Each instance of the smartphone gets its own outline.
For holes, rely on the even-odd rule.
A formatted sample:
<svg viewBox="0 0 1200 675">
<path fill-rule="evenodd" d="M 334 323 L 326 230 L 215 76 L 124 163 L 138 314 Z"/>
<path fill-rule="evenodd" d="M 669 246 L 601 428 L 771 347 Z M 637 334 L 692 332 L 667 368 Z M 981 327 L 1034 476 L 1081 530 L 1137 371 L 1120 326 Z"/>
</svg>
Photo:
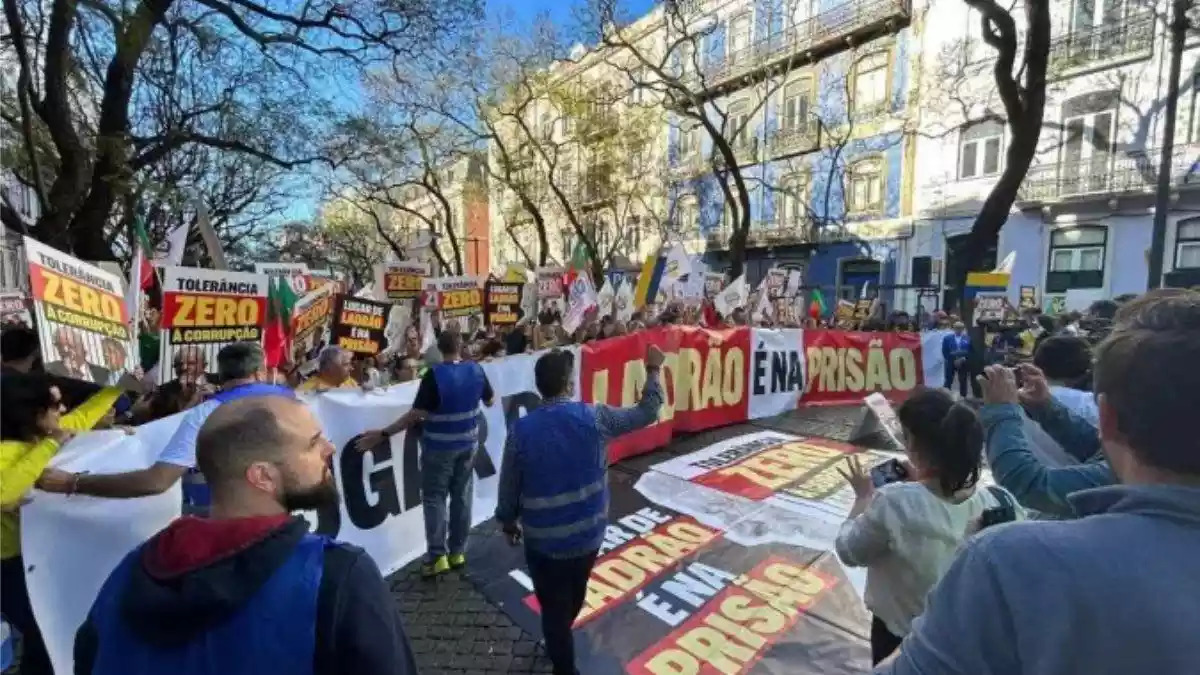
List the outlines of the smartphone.
<svg viewBox="0 0 1200 675">
<path fill-rule="evenodd" d="M 890 483 L 906 480 L 908 476 L 907 471 L 898 459 L 893 458 L 875 466 L 870 469 L 870 474 L 873 484 L 877 488 Z"/>
<path fill-rule="evenodd" d="M 1012 521 L 1016 519 L 1015 509 L 1012 505 L 989 508 L 983 511 L 980 518 L 980 530 L 996 525 Z"/>
</svg>

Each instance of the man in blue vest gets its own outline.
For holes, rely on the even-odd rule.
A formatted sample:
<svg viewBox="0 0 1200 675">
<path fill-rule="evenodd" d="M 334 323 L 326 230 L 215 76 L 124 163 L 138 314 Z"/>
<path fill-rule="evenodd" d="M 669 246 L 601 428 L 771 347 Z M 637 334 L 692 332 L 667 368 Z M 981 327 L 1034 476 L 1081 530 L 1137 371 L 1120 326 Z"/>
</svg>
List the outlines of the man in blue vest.
<svg viewBox="0 0 1200 675">
<path fill-rule="evenodd" d="M 330 462 L 335 450 L 304 403 L 279 396 L 247 396 L 219 406 L 203 425 L 196 442 L 197 463 L 213 493 L 210 518 L 182 516 L 124 558 L 104 583 L 76 637 L 74 652 L 76 675 L 230 675 L 260 673 L 299 675 L 399 675 L 417 672 L 393 598 L 374 561 L 361 549 L 308 533 L 308 522 L 291 512 L 337 507 L 339 497 Z"/>
<path fill-rule="evenodd" d="M 645 361 L 647 380 L 638 404 L 624 409 L 574 401 L 574 357 L 570 351 L 554 350 L 540 357 L 535 366 L 535 383 L 543 400 L 540 406 L 514 424 L 504 447 L 496 517 L 514 545 L 524 539 L 526 560 L 540 607 L 546 649 L 556 675 L 575 675 L 572 625 L 584 603 L 587 582 L 606 530 L 608 501 L 606 441 L 654 423 L 664 399 L 658 375 L 665 356 L 658 348 L 649 346 Z"/>
<path fill-rule="evenodd" d="M 477 363 L 461 359 L 461 336 L 457 330 L 445 330 L 438 335 L 437 346 L 443 360 L 430 368 L 420 381 L 412 409 L 386 428 L 365 433 L 356 444 L 360 451 L 375 447 L 397 433 L 417 423 L 421 423 L 421 474 L 423 507 L 428 554 L 422 569 L 423 576 L 432 577 L 466 565 L 465 549 L 471 522 L 471 508 L 473 497 L 473 460 L 478 447 L 479 404 L 492 405 L 494 396 L 492 388 L 482 368 Z"/>
<path fill-rule="evenodd" d="M 134 498 L 164 493 L 183 477 L 185 506 L 189 513 L 202 514 L 208 509 L 208 491 L 200 474 L 195 471 L 195 447 L 198 432 L 210 415 L 223 403 L 251 396 L 280 396 L 296 398 L 290 389 L 271 384 L 262 348 L 254 342 L 237 342 L 221 348 L 217 357 L 219 375 L 223 384 L 221 391 L 187 412 L 155 463 L 145 469 L 113 474 L 79 474 L 74 481 L 74 493 L 107 498 Z"/>
</svg>

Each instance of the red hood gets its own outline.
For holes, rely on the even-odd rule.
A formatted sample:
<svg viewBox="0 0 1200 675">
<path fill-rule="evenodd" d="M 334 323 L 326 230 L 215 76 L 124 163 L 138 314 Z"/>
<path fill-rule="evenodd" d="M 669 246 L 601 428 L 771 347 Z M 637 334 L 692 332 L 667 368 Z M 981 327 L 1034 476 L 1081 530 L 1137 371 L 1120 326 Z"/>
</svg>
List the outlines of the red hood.
<svg viewBox="0 0 1200 675">
<path fill-rule="evenodd" d="M 205 519 L 189 516 L 180 517 L 158 534 L 152 544 L 146 548 L 143 564 L 150 576 L 160 579 L 178 577 L 244 551 L 290 523 L 293 518 L 287 514 L 280 515 L 229 519 Z"/>
</svg>

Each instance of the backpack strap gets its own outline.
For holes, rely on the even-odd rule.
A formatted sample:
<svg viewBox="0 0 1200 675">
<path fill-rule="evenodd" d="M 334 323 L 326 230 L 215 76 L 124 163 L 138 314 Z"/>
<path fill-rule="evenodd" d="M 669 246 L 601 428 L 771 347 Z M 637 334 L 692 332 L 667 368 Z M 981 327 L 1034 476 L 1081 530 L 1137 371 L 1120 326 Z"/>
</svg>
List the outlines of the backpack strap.
<svg viewBox="0 0 1200 675">
<path fill-rule="evenodd" d="M 1000 506 L 1013 508 L 1015 510 L 1016 506 L 1010 494 L 1002 488 L 992 485 L 994 486 L 987 486 L 987 491 L 999 502 Z"/>
</svg>

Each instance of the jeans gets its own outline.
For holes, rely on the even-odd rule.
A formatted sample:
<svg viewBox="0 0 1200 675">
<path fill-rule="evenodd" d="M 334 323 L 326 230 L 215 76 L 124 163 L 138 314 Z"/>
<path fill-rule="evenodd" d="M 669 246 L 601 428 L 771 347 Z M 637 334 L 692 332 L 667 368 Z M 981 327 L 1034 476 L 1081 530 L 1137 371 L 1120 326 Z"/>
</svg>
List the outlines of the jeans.
<svg viewBox="0 0 1200 675">
<path fill-rule="evenodd" d="M 50 659 L 31 607 L 25 580 L 23 559 L 18 556 L 0 561 L 0 584 L 3 590 L 0 596 L 0 611 L 8 622 L 21 635 L 20 664 L 19 672 L 25 675 L 53 675 Z"/>
<path fill-rule="evenodd" d="M 526 547 L 526 558 L 536 597 L 541 609 L 541 620 L 547 655 L 552 662 L 554 675 L 576 675 L 572 624 L 582 608 L 586 595 L 587 583 L 598 552 L 593 552 L 576 558 L 558 559 L 547 557 Z"/>
<path fill-rule="evenodd" d="M 443 555 L 464 553 L 471 522 L 471 509 L 473 498 L 473 469 L 474 447 L 461 450 L 446 450 L 430 451 L 424 448 L 421 455 L 422 491 L 428 557 L 431 562 Z M 450 500 L 447 510 L 447 496 Z"/>
</svg>

